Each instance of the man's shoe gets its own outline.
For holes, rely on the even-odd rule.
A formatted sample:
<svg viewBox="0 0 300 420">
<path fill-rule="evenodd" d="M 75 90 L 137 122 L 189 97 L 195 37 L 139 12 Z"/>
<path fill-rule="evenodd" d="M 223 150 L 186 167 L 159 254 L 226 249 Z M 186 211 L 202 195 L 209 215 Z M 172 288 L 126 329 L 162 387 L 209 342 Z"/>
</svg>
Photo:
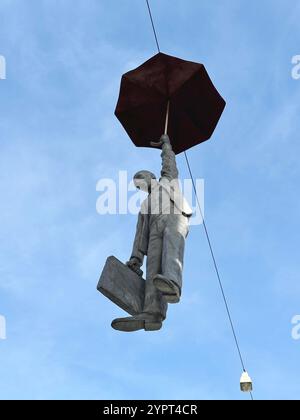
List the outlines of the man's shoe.
<svg viewBox="0 0 300 420">
<path fill-rule="evenodd" d="M 144 329 L 146 331 L 156 331 L 161 329 L 162 325 L 162 317 L 158 315 L 146 314 L 141 314 L 131 317 L 119 318 L 113 320 L 111 326 L 116 330 L 126 332 L 132 332 Z"/>
<path fill-rule="evenodd" d="M 167 303 L 178 303 L 180 300 L 181 291 L 179 287 L 174 281 L 170 280 L 162 275 L 157 274 L 159 275 L 154 276 L 153 283 L 158 290 L 162 293 Z"/>
</svg>

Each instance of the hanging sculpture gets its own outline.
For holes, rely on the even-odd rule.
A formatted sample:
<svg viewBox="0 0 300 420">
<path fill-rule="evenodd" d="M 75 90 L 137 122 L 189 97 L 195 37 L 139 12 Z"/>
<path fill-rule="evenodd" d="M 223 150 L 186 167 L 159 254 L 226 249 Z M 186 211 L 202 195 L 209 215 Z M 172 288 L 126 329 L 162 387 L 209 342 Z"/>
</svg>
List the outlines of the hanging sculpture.
<svg viewBox="0 0 300 420">
<path fill-rule="evenodd" d="M 175 154 L 182 152 L 210 138 L 225 107 L 225 102 L 214 87 L 203 65 L 187 61 L 161 53 L 158 53 L 139 67 L 123 75 L 120 92 L 115 114 L 136 146 L 153 147 L 161 147 L 162 167 L 160 181 L 151 172 L 143 170 L 134 175 L 134 183 L 136 187 L 148 193 L 148 197 L 142 204 L 138 219 L 136 234 L 130 260 L 124 265 L 114 257 L 108 257 L 98 285 L 98 290 L 132 316 L 116 319 L 111 323 L 114 329 L 128 332 L 140 330 L 153 331 L 160 329 L 165 318 L 168 304 L 179 303 L 182 290 L 182 274 L 185 240 L 187 236 L 189 220 L 192 212 L 180 190 L 178 180 L 178 172 Z M 147 257 L 146 272 L 146 281 L 142 277 L 143 273 L 141 269 L 145 256 Z M 156 144 L 152 139 L 160 139 Z"/>
</svg>

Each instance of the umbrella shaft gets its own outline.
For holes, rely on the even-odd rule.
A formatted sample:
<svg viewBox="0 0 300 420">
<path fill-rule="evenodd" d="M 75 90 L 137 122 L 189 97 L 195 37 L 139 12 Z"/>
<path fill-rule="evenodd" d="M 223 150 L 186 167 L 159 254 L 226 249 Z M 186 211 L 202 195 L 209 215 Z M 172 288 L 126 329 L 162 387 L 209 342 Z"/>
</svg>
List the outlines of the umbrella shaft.
<svg viewBox="0 0 300 420">
<path fill-rule="evenodd" d="M 166 114 L 165 125 L 165 129 L 164 134 L 167 135 L 168 133 L 168 129 L 169 115 L 169 111 L 170 101 L 168 101 Z"/>
</svg>

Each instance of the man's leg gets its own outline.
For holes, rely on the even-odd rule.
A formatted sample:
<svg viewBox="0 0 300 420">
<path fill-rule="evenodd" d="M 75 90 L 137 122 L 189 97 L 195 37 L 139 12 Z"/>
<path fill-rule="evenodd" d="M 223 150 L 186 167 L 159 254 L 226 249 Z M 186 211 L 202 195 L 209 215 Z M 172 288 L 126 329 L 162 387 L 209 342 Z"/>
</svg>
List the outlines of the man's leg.
<svg viewBox="0 0 300 420">
<path fill-rule="evenodd" d="M 163 234 L 165 223 L 165 219 L 160 221 L 158 220 L 151 228 L 147 257 L 145 295 L 143 313 L 135 316 L 115 319 L 112 323 L 113 328 L 120 331 L 129 332 L 145 329 L 147 331 L 155 331 L 160 329 L 162 325 L 162 321 L 166 318 L 167 304 L 160 291 L 153 285 L 153 278 L 159 273 L 161 273 L 161 267 L 163 243 Z"/>
<path fill-rule="evenodd" d="M 185 239 L 188 233 L 188 219 L 182 215 L 171 215 L 168 219 L 163 238 L 162 261 L 162 266 L 161 275 L 157 276 L 154 281 L 155 286 L 163 293 L 167 302 L 172 303 L 178 303 L 181 295 L 183 266 L 185 242 Z"/>
<path fill-rule="evenodd" d="M 149 241 L 147 257 L 146 274 L 146 280 L 145 295 L 144 308 L 143 312 L 160 316 L 163 320 L 166 318 L 167 306 L 168 306 L 160 291 L 154 286 L 153 281 L 156 275 L 161 273 L 162 267 L 163 238 L 164 226 L 158 226 L 162 223 L 154 223 L 151 230 Z"/>
</svg>

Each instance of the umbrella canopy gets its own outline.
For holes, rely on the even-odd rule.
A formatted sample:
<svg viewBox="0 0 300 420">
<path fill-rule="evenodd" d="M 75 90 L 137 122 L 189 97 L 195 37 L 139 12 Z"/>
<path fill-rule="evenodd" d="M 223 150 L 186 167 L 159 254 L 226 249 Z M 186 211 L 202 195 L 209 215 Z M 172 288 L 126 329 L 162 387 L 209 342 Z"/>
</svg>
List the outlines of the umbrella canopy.
<svg viewBox="0 0 300 420">
<path fill-rule="evenodd" d="M 224 109 L 226 103 L 214 86 L 203 64 L 187 61 L 162 53 L 158 53 L 134 70 L 125 73 L 122 77 L 119 97 L 115 112 L 116 115 L 134 144 L 139 147 L 151 147 L 150 142 L 159 140 L 164 131 L 166 114 L 169 105 L 168 133 L 172 143 L 173 149 L 176 154 L 184 151 L 198 144 L 207 140 L 211 137 Z"/>
</svg>

